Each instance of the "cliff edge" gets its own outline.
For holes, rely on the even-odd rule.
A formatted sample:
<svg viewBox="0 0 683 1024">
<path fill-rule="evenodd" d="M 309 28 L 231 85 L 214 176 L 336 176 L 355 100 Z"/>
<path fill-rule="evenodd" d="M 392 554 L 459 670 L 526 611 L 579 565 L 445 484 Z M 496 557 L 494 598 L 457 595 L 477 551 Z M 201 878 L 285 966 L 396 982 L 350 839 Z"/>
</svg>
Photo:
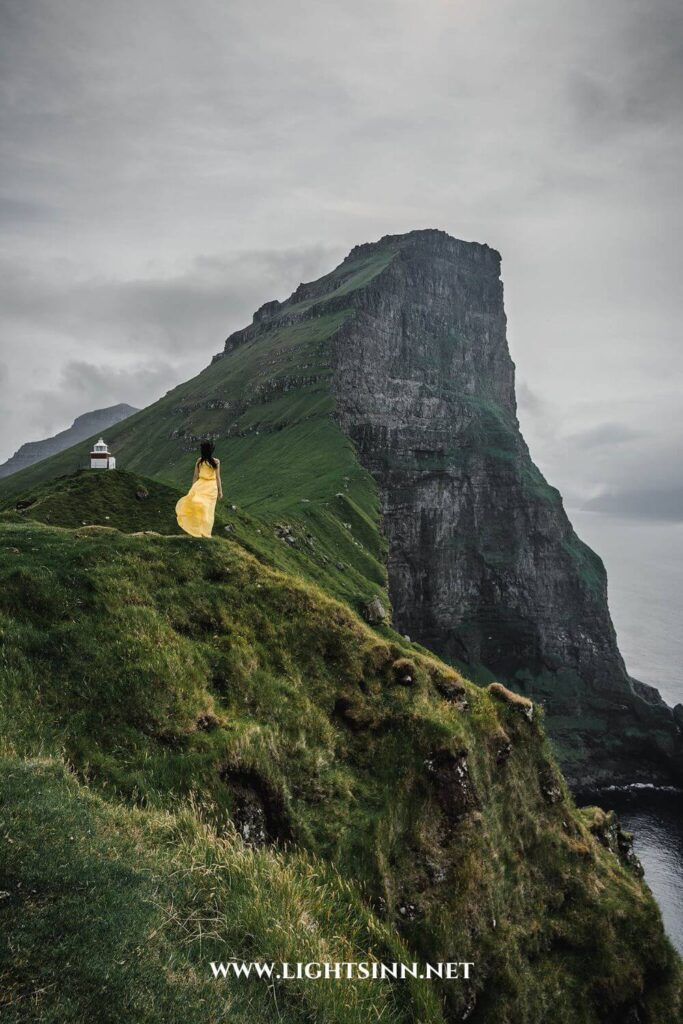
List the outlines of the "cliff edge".
<svg viewBox="0 0 683 1024">
<path fill-rule="evenodd" d="M 575 535 L 558 491 L 548 484 L 532 460 L 517 421 L 513 363 L 508 350 L 499 254 L 488 246 L 459 241 L 437 230 L 389 237 L 362 249 L 365 255 L 395 249 L 389 265 L 355 296 L 355 313 L 334 338 L 334 382 L 338 419 L 379 488 L 384 529 L 388 542 L 389 588 L 397 629 L 485 680 L 491 673 L 542 704 L 568 778 L 575 784 L 623 779 L 653 781 L 681 777 L 682 736 L 673 714 L 654 689 L 630 678 L 620 654 L 608 607 L 606 573 L 601 559 Z"/>
</svg>

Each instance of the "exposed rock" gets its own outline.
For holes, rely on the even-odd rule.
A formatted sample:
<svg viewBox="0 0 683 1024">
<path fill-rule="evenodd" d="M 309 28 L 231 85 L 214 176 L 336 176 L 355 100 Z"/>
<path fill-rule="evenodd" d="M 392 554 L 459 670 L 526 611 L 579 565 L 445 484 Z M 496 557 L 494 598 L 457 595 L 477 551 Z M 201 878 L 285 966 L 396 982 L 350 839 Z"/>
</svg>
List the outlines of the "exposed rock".
<svg viewBox="0 0 683 1024">
<path fill-rule="evenodd" d="M 441 676 L 436 679 L 436 687 L 440 694 L 448 701 L 456 706 L 458 710 L 463 711 L 468 710 L 469 706 L 464 685 L 454 677 L 445 677 Z"/>
<path fill-rule="evenodd" d="M 236 798 L 233 816 L 235 827 L 246 843 L 255 846 L 259 846 L 268 843 L 270 838 L 267 826 L 265 809 L 257 798 L 253 795 L 241 795 Z"/>
<path fill-rule="evenodd" d="M 251 770 L 225 769 L 220 776 L 228 786 L 232 795 L 232 820 L 237 831 L 248 844 L 255 846 L 291 839 L 291 831 L 281 797 L 266 780 Z"/>
<path fill-rule="evenodd" d="M 423 229 L 357 247 L 330 275 L 300 286 L 287 301 L 264 304 L 247 327 L 229 336 L 224 356 L 252 343 L 263 352 L 237 390 L 205 377 L 206 394 L 181 386 L 177 396 L 149 408 L 144 425 L 128 427 L 116 440 L 122 454 L 140 459 L 140 436 L 154 416 L 179 455 L 205 438 L 234 438 L 281 431 L 285 439 L 291 424 L 286 416 L 274 423 L 257 412 L 245 423 L 245 410 L 291 395 L 293 410 L 310 389 L 336 404 L 332 416 L 377 484 L 379 516 L 388 546 L 388 580 L 393 622 L 398 630 L 481 678 L 496 678 L 543 706 L 546 724 L 572 782 L 586 786 L 615 781 L 671 782 L 683 778 L 683 711 L 672 713 L 654 689 L 629 678 L 618 650 L 606 600 L 606 576 L 601 560 L 576 537 L 559 497 L 532 462 L 517 421 L 513 364 L 508 351 L 499 254 L 488 246 L 460 241 L 440 231 Z M 350 501 L 351 476 L 334 484 L 339 520 L 354 525 L 342 544 L 364 545 L 363 523 L 339 508 Z M 283 347 L 276 339 L 291 326 L 301 332 L 302 348 Z M 341 548 L 328 564 L 350 573 Z M 316 320 L 338 324 L 317 334 Z M 382 583 L 375 566 L 367 578 Z M 374 501 L 362 514 L 376 517 Z M 305 543 L 300 533 L 284 544 Z"/>
<path fill-rule="evenodd" d="M 426 868 L 429 879 L 433 885 L 440 885 L 446 880 L 448 872 L 446 866 L 432 859 L 428 858 L 426 861 Z"/>
<path fill-rule="evenodd" d="M 417 670 L 413 662 L 406 658 L 399 658 L 392 664 L 392 670 L 395 682 L 400 685 L 407 686 L 412 686 L 415 682 Z"/>
<path fill-rule="evenodd" d="M 683 704 L 676 704 L 673 709 L 673 715 L 679 730 L 683 731 Z"/>
<path fill-rule="evenodd" d="M 518 694 L 499 683 L 491 683 L 488 688 L 489 693 L 497 699 L 503 702 L 520 714 L 530 722 L 533 721 L 534 713 L 533 703 L 528 699 Z"/>
<path fill-rule="evenodd" d="M 633 835 L 622 830 L 617 816 L 614 811 L 606 812 L 598 807 L 588 808 L 586 812 L 592 816 L 589 825 L 590 830 L 604 846 L 608 849 L 626 866 L 639 876 L 644 874 L 642 865 L 633 849 Z"/>
<path fill-rule="evenodd" d="M 220 726 L 220 723 L 217 717 L 211 713 L 206 713 L 199 717 L 196 724 L 198 730 L 208 732 L 212 732 Z"/>
<path fill-rule="evenodd" d="M 541 791 L 546 801 L 551 804 L 558 803 L 562 798 L 562 791 L 560 781 L 554 768 L 551 764 L 544 770 L 539 779 Z"/>
<path fill-rule="evenodd" d="M 290 545 L 296 545 L 297 540 L 290 525 L 284 524 L 279 524 L 275 526 L 274 532 L 276 536 L 284 542 Z"/>
<path fill-rule="evenodd" d="M 647 700 L 627 676 L 608 610 L 606 576 L 601 559 L 576 537 L 559 496 L 532 462 L 516 416 L 514 367 L 508 351 L 499 254 L 488 246 L 456 240 L 437 230 L 386 237 L 376 244 L 356 248 L 348 260 L 394 248 L 394 256 L 373 280 L 346 299 L 355 309 L 331 341 L 338 420 L 378 485 L 387 540 L 390 596 L 396 627 L 447 658 L 490 669 L 501 679 L 545 702 L 548 728 L 562 749 L 580 750 L 593 779 L 683 773 L 683 748 L 670 710 L 658 696 Z"/>
<path fill-rule="evenodd" d="M 272 300 L 265 303 L 257 310 L 253 313 L 253 323 L 258 323 L 271 318 L 280 310 L 280 302 L 277 300 Z"/>
<path fill-rule="evenodd" d="M 409 900 L 404 900 L 399 902 L 397 909 L 401 921 L 413 921 L 422 916 L 422 911 L 418 904 Z"/>
<path fill-rule="evenodd" d="M 144 486 L 139 486 L 135 493 L 137 500 L 141 501 L 145 500 L 150 496 L 148 491 Z"/>
<path fill-rule="evenodd" d="M 466 752 L 454 753 L 450 751 L 438 751 L 425 760 L 424 764 L 427 771 L 434 781 L 440 804 L 447 819 L 452 823 L 457 823 L 464 814 L 478 806 L 478 801 L 468 768 Z"/>
<path fill-rule="evenodd" d="M 388 618 L 388 612 L 379 597 L 375 597 L 365 605 L 363 613 L 367 621 L 371 624 L 380 624 L 386 622 Z"/>
<path fill-rule="evenodd" d="M 510 756 L 512 751 L 512 743 L 507 733 L 502 729 L 493 737 L 493 745 L 495 756 L 496 764 L 500 766 L 506 763 Z"/>
</svg>

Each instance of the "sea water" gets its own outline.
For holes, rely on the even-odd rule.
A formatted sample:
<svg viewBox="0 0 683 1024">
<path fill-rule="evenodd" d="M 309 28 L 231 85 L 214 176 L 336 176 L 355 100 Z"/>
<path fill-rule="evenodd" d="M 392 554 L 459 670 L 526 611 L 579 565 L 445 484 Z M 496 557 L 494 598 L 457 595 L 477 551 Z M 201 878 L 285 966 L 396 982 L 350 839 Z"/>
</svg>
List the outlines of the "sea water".
<svg viewBox="0 0 683 1024">
<path fill-rule="evenodd" d="M 621 519 L 608 515 L 570 510 L 569 514 L 578 535 L 601 556 L 607 569 L 609 604 L 621 651 L 630 675 L 658 688 L 669 705 L 683 702 L 683 523 L 662 522 L 640 519 Z M 683 792 L 643 787 L 603 790 L 591 798 L 604 808 L 617 810 L 623 828 L 634 833 L 634 848 L 644 867 L 646 879 L 660 906 L 667 931 L 674 945 L 683 955 Z"/>
</svg>

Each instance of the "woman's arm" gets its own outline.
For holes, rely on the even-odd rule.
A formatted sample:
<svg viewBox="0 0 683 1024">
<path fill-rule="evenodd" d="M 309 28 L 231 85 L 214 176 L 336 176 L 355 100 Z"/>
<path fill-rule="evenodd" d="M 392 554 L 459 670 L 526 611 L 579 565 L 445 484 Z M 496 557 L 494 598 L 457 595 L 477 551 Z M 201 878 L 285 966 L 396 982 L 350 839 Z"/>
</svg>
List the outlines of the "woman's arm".
<svg viewBox="0 0 683 1024">
<path fill-rule="evenodd" d="M 220 470 L 220 460 L 216 459 L 217 466 L 216 467 L 216 477 L 218 488 L 218 498 L 221 499 L 223 498 L 223 494 L 221 477 Z"/>
<path fill-rule="evenodd" d="M 195 464 L 193 478 L 192 482 L 193 484 L 198 480 L 199 474 L 199 459 Z"/>
</svg>

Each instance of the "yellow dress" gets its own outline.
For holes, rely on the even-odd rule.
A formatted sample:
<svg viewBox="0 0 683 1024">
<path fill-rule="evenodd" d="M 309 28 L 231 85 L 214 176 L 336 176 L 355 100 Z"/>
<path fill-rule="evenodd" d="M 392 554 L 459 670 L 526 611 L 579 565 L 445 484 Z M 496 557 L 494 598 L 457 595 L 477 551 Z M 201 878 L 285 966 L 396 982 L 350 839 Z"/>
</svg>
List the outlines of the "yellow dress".
<svg viewBox="0 0 683 1024">
<path fill-rule="evenodd" d="M 206 462 L 200 462 L 199 467 L 199 475 L 188 493 L 176 503 L 176 515 L 179 526 L 190 535 L 197 537 L 210 537 L 213 528 L 215 509 L 218 493 L 216 469 Z"/>
</svg>

